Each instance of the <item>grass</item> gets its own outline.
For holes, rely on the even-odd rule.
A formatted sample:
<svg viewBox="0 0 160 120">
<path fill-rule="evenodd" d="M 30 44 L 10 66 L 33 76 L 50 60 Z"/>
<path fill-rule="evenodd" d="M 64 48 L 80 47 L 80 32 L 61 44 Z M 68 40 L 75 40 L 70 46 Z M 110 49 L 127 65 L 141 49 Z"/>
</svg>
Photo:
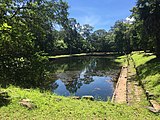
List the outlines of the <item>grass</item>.
<svg viewBox="0 0 160 120">
<path fill-rule="evenodd" d="M 139 107 L 137 106 L 141 107 L 150 106 L 150 104 L 148 100 L 147 99 L 146 94 L 145 94 L 143 89 L 142 86 L 139 86 L 139 81 L 137 77 L 137 74 L 136 69 L 134 64 L 135 64 L 132 58 L 131 59 L 131 55 L 128 55 L 128 62 L 129 60 L 128 64 L 129 62 L 128 67 L 128 83 L 127 81 L 128 87 L 128 103 L 129 105 L 133 105 Z"/>
<path fill-rule="evenodd" d="M 151 60 L 156 58 L 156 56 L 151 53 L 146 53 L 139 51 L 137 52 L 132 52 L 132 56 L 130 56 L 134 59 L 136 66 L 136 67 L 140 67 L 140 66 L 145 64 L 147 62 Z"/>
<path fill-rule="evenodd" d="M 120 63 L 121 66 L 125 66 L 127 63 L 127 56 L 125 55 L 121 56 L 120 56 L 115 59 L 115 62 Z"/>
<path fill-rule="evenodd" d="M 132 54 L 132 58 L 134 59 L 138 73 L 138 78 L 141 82 L 144 87 L 144 88 L 147 92 L 148 90 L 150 94 L 154 95 L 155 96 L 151 99 L 155 99 L 155 100 L 160 103 L 160 61 L 156 59 L 156 56 L 151 53 L 135 52 Z"/>
<path fill-rule="evenodd" d="M 82 56 L 86 56 L 88 54 L 86 53 L 80 53 L 82 54 L 77 54 L 65 55 L 61 55 L 53 56 L 49 56 L 50 59 L 54 59 L 59 58 L 69 57 Z"/>
<path fill-rule="evenodd" d="M 90 56 L 94 55 L 93 56 L 105 55 L 103 56 L 108 55 L 117 55 L 117 53 L 115 52 L 94 52 L 92 53 L 85 53 L 75 54 L 63 55 L 49 56 L 47 57 L 50 59 L 62 58 L 71 57 L 85 56 L 89 55 Z"/>
<path fill-rule="evenodd" d="M 114 104 L 108 101 L 106 102 L 95 101 L 81 100 L 76 100 L 69 98 L 55 95 L 51 94 L 48 92 L 42 93 L 38 90 L 27 90 L 19 88 L 12 86 L 11 86 L 4 90 L 7 91 L 11 97 L 12 98 L 12 102 L 6 106 L 1 107 L 0 110 L 0 118 L 1 120 L 5 120 L 9 119 L 12 120 L 16 119 L 21 120 L 26 120 L 30 119 L 43 120 L 45 119 L 50 120 L 90 120 L 92 119 L 97 120 L 105 120 L 103 119 L 112 120 L 136 120 L 134 119 L 141 120 L 157 120 L 159 119 L 158 115 L 151 113 L 146 109 L 142 108 L 138 108 L 131 106 L 116 104 Z M 37 105 L 37 108 L 30 110 L 20 105 L 19 104 L 19 100 L 26 98 L 27 98 L 33 101 L 33 103 Z"/>
</svg>

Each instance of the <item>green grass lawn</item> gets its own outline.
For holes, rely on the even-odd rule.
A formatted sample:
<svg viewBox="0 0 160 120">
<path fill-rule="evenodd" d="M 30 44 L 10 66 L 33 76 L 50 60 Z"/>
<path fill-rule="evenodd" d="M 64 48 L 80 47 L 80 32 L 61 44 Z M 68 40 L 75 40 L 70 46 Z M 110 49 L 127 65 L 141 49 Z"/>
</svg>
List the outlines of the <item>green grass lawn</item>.
<svg viewBox="0 0 160 120">
<path fill-rule="evenodd" d="M 65 55 L 61 55 L 53 56 L 49 56 L 50 59 L 61 58 L 68 57 L 81 56 L 86 56 L 88 54 L 86 53 L 80 53 L 82 54 L 77 54 Z"/>
<path fill-rule="evenodd" d="M 29 119 L 44 120 L 54 120 L 52 119 L 59 120 L 92 120 L 90 119 L 98 120 L 105 120 L 103 119 L 112 120 L 136 120 L 134 119 L 141 120 L 157 120 L 159 119 L 158 115 L 152 113 L 147 110 L 147 109 L 143 108 L 139 108 L 132 106 L 122 105 L 118 104 L 114 104 L 108 101 L 108 102 L 91 101 L 87 100 L 76 100 L 69 98 L 55 95 L 51 94 L 48 92 L 42 93 L 38 90 L 26 90 L 22 89 L 12 86 L 4 90 L 8 92 L 12 99 L 11 103 L 6 106 L 4 106 L 0 107 L 0 120 L 8 120 L 6 119 L 15 120 L 24 120 Z M 27 98 L 31 100 L 38 107 L 31 110 L 20 105 L 19 100 L 26 98 Z"/>
<path fill-rule="evenodd" d="M 153 99 L 158 100 L 156 101 L 160 103 L 160 61 L 156 59 L 156 56 L 151 53 L 138 52 L 134 52 L 132 55 L 133 60 L 134 59 L 136 66 L 136 67 L 138 71 L 138 79 L 142 82 L 142 86 L 143 85 L 145 90 L 148 91 L 149 91 L 149 93 L 154 95 L 153 98 Z"/>
</svg>

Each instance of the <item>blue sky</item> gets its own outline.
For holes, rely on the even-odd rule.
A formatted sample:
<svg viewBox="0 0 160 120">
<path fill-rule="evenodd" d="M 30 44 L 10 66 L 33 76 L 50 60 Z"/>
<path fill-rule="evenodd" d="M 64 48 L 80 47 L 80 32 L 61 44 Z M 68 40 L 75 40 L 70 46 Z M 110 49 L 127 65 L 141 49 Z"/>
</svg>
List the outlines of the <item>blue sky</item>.
<svg viewBox="0 0 160 120">
<path fill-rule="evenodd" d="M 69 17 L 71 18 L 75 18 L 81 25 L 85 24 L 89 24 L 92 25 L 95 29 L 104 29 L 109 30 L 111 26 L 113 26 L 116 21 L 119 20 L 126 19 L 129 15 L 130 17 L 131 13 L 129 10 L 130 10 L 135 6 L 136 2 L 136 0 L 66 0 L 69 4 L 70 8 L 69 9 Z"/>
</svg>

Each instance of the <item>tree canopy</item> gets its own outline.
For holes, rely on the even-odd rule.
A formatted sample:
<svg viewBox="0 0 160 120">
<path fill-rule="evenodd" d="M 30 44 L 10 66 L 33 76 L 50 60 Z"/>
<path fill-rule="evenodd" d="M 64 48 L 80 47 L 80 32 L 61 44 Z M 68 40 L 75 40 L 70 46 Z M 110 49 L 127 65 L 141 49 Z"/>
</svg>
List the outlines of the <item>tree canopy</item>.
<svg viewBox="0 0 160 120">
<path fill-rule="evenodd" d="M 37 73 L 36 64 L 40 64 L 47 60 L 44 56 L 50 55 L 65 54 L 69 54 L 87 52 L 116 52 L 122 54 L 130 53 L 132 51 L 139 50 L 150 51 L 155 53 L 158 59 L 160 56 L 160 11 L 160 0 L 137 0 L 136 6 L 131 10 L 133 15 L 129 16 L 135 20 L 133 21 L 121 20 L 117 20 L 114 26 L 113 25 L 109 31 L 102 29 L 94 30 L 94 27 L 88 24 L 81 25 L 75 18 L 69 18 L 68 8 L 69 8 L 68 3 L 61 0 L 5 0 L 0 3 L 0 61 L 1 67 L 0 67 L 2 74 L 0 79 L 10 79 L 14 82 L 15 79 L 17 79 L 17 73 L 19 78 L 22 80 L 30 79 L 30 81 L 44 75 L 44 69 L 42 66 L 37 68 L 40 70 L 39 75 L 36 76 L 32 73 Z M 35 81 L 34 84 L 38 84 Z"/>
</svg>

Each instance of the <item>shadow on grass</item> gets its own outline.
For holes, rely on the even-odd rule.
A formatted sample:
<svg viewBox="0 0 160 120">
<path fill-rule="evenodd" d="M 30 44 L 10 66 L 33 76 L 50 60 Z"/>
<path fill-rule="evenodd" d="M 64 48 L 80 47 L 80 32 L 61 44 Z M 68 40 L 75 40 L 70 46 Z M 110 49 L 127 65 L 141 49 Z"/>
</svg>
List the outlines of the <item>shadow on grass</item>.
<svg viewBox="0 0 160 120">
<path fill-rule="evenodd" d="M 140 81 L 140 82 L 145 90 L 149 92 L 149 94 L 153 95 L 153 98 L 160 102 L 159 99 L 160 101 L 160 74 L 159 76 L 160 72 L 160 62 L 159 60 L 155 58 L 156 59 L 153 59 L 140 66 L 136 69 L 138 69 L 138 77 Z"/>
<path fill-rule="evenodd" d="M 147 77 L 147 76 L 154 75 L 158 73 L 160 73 L 160 61 L 159 60 L 155 58 L 156 59 L 153 59 L 140 66 L 136 69 L 138 69 L 138 74 L 141 80 L 142 79 L 143 79 Z"/>
<path fill-rule="evenodd" d="M 10 102 L 11 101 L 10 97 L 7 92 L 1 92 L 0 90 L 0 107 L 5 106 L 7 106 Z"/>
</svg>

